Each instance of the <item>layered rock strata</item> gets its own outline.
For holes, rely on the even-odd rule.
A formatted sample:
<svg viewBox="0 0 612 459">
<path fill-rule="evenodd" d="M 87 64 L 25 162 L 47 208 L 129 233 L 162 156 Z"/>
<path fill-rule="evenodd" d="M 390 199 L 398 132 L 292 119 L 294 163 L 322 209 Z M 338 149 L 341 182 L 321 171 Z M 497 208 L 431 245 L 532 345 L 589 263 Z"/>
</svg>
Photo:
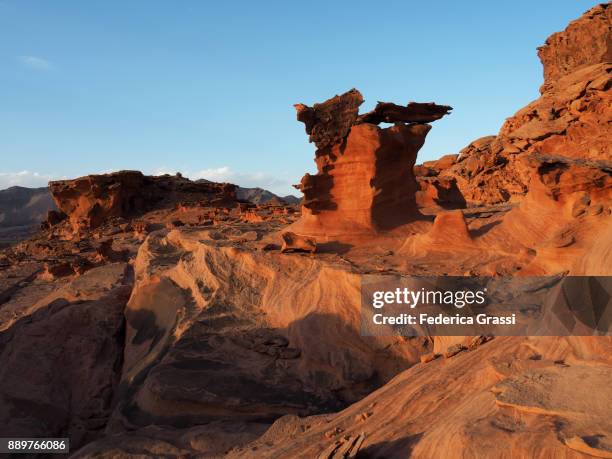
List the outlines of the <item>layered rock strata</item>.
<svg viewBox="0 0 612 459">
<path fill-rule="evenodd" d="M 574 21 L 563 31 L 552 35 L 538 51 L 544 70 L 544 83 L 540 89 L 542 96 L 520 110 L 506 121 L 497 135 L 477 139 L 462 150 L 453 164 L 441 164 L 437 175 L 455 178 L 458 186 L 469 205 L 486 205 L 518 200 L 527 193 L 532 175 L 532 155 L 552 155 L 575 159 L 609 162 L 603 166 L 609 167 L 612 156 L 612 97 L 609 90 L 612 85 L 612 7 L 608 4 L 601 4 L 591 9 L 580 18 Z"/>
<path fill-rule="evenodd" d="M 49 187 L 54 201 L 58 209 L 67 215 L 75 233 L 96 228 L 112 217 L 133 217 L 155 208 L 187 200 L 203 201 L 207 204 L 218 206 L 234 206 L 236 199 L 236 185 L 209 182 L 201 183 L 191 181 L 180 176 L 146 176 L 138 171 L 121 171 L 113 173 L 100 175 L 90 175 L 75 179 L 50 182 Z"/>
<path fill-rule="evenodd" d="M 297 232 L 329 238 L 337 236 L 390 230 L 418 218 L 419 214 L 416 202 L 417 183 L 413 171 L 417 153 L 422 146 L 431 127 L 428 123 L 450 113 L 451 107 L 427 103 L 411 103 L 406 106 L 380 102 L 373 111 L 362 115 L 358 115 L 358 107 L 364 101 L 358 90 L 352 89 L 346 93 L 310 107 L 302 104 L 296 104 L 298 120 L 304 122 L 311 141 L 317 146 L 315 161 L 319 172 L 315 175 L 306 174 L 296 187 L 304 193 L 302 218 L 296 226 Z M 378 123 L 394 123 L 390 128 L 380 128 Z"/>
</svg>

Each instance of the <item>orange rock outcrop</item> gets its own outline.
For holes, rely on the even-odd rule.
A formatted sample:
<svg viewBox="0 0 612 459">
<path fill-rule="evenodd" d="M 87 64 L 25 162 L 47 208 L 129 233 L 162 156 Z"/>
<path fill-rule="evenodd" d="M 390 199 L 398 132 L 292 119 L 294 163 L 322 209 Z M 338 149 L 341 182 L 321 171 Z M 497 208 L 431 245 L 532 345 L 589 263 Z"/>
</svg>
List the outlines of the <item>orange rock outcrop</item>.
<svg viewBox="0 0 612 459">
<path fill-rule="evenodd" d="M 325 238 L 372 233 L 392 229 L 419 218 L 416 201 L 417 184 L 413 170 L 418 150 L 422 147 L 431 126 L 425 123 L 436 120 L 449 113 L 451 107 L 432 104 L 409 103 L 406 107 L 388 103 L 379 103 L 373 111 L 359 116 L 358 107 L 364 100 L 357 90 L 353 89 L 346 93 L 310 107 L 300 104 L 296 105 L 298 120 L 305 123 L 307 132 L 317 148 L 315 161 L 319 172 L 315 175 L 306 174 L 296 187 L 304 193 L 302 218 L 295 226 L 296 232 Z M 377 125 L 382 122 L 393 123 L 392 127 L 382 128 Z"/>
<path fill-rule="evenodd" d="M 454 164 L 445 164 L 438 175 L 454 177 L 466 201 L 474 205 L 492 204 L 516 200 L 527 193 L 531 177 L 530 158 L 533 154 L 552 155 L 574 159 L 602 161 L 602 167 L 609 167 L 612 156 L 612 97 L 609 90 L 612 85 L 612 34 L 611 29 L 612 7 L 608 4 L 601 4 L 591 9 L 580 18 L 574 21 L 563 31 L 552 35 L 538 51 L 544 70 L 544 83 L 540 89 L 542 96 L 520 110 L 505 122 L 497 136 L 484 137 L 473 142 L 461 151 Z"/>
<path fill-rule="evenodd" d="M 52 196 L 59 210 L 68 216 L 74 232 L 94 229 L 112 217 L 132 217 L 164 205 L 171 205 L 181 200 L 191 200 L 204 201 L 213 205 L 235 205 L 236 197 L 236 186 L 229 184 L 219 184 L 211 182 L 201 183 L 193 182 L 180 176 L 146 176 L 138 171 L 122 171 L 113 173 L 100 175 L 90 175 L 72 180 L 52 181 L 49 185 Z"/>
</svg>

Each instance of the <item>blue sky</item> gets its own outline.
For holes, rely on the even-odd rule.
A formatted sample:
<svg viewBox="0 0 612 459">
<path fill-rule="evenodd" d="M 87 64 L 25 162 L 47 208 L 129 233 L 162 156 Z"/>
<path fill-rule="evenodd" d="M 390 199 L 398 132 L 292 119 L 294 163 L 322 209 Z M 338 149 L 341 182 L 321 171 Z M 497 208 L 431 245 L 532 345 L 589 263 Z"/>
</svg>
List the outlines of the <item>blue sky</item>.
<svg viewBox="0 0 612 459">
<path fill-rule="evenodd" d="M 314 172 L 314 146 L 308 143 L 302 124 L 296 121 L 292 103 L 312 104 L 356 86 L 366 99 L 361 111 L 369 110 L 379 100 L 401 103 L 433 101 L 454 106 L 452 115 L 434 123 L 418 162 L 457 152 L 475 138 L 496 133 L 505 119 L 537 96 L 543 73 L 534 49 L 596 3 L 582 0 L 448 1 L 308 1 L 132 1 L 0 0 L 0 189 L 15 184 L 38 187 L 50 178 L 66 178 L 121 169 L 137 169 L 150 173 L 182 171 L 187 176 L 232 181 L 244 186 L 262 186 L 282 194 L 290 193 L 305 171 Z"/>
</svg>

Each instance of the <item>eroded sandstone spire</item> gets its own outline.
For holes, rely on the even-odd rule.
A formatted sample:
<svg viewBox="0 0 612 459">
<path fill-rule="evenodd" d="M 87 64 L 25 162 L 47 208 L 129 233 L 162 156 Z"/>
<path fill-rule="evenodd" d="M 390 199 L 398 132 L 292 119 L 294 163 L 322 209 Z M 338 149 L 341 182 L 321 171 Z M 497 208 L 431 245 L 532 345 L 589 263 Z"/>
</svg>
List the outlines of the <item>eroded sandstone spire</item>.
<svg viewBox="0 0 612 459">
<path fill-rule="evenodd" d="M 363 101 L 362 95 L 355 88 L 343 94 L 311 107 L 296 103 L 297 119 L 305 124 L 307 134 L 317 147 L 315 160 L 318 172 L 314 175 L 306 174 L 296 187 L 304 193 L 302 219 L 295 225 L 306 234 L 334 237 L 334 236 L 388 230 L 416 219 L 419 215 L 415 199 L 417 185 L 413 170 L 417 154 L 431 128 L 427 123 L 439 119 L 450 112 L 451 107 L 429 103 L 409 103 L 407 107 L 380 101 L 373 111 L 358 116 L 358 108 Z M 392 127 L 380 128 L 378 123 L 393 123 Z"/>
</svg>

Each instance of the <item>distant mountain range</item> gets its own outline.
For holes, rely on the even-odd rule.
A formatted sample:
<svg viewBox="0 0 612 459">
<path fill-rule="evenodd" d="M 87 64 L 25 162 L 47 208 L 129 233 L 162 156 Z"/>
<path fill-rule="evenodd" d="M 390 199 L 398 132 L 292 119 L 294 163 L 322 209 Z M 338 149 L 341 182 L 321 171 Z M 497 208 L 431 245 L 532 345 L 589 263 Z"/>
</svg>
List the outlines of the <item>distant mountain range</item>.
<svg viewBox="0 0 612 459">
<path fill-rule="evenodd" d="M 18 226 L 38 225 L 46 216 L 48 210 L 55 209 L 55 205 L 47 187 L 35 188 L 29 188 L 18 186 L 14 186 L 4 190 L 0 190 L 0 228 L 4 228 Z"/>
<path fill-rule="evenodd" d="M 46 216 L 48 210 L 55 209 L 55 205 L 47 187 L 35 188 L 30 188 L 14 186 L 4 190 L 0 190 L 0 247 L 10 244 L 29 236 L 37 231 L 40 223 Z"/>
<path fill-rule="evenodd" d="M 249 201 L 255 204 L 263 204 L 276 201 L 281 204 L 298 205 L 301 201 L 301 199 L 292 195 L 283 196 L 281 197 L 267 190 L 260 188 L 247 188 L 239 187 L 237 191 L 237 199 Z"/>
<path fill-rule="evenodd" d="M 279 204 L 298 205 L 301 201 L 301 199 L 293 195 L 279 196 L 267 190 L 258 187 L 252 188 L 238 187 L 237 194 L 238 199 L 248 201 L 257 204 L 265 204 L 274 201 Z M 200 179 L 195 181 L 207 183 L 211 181 L 204 179 Z"/>
</svg>

